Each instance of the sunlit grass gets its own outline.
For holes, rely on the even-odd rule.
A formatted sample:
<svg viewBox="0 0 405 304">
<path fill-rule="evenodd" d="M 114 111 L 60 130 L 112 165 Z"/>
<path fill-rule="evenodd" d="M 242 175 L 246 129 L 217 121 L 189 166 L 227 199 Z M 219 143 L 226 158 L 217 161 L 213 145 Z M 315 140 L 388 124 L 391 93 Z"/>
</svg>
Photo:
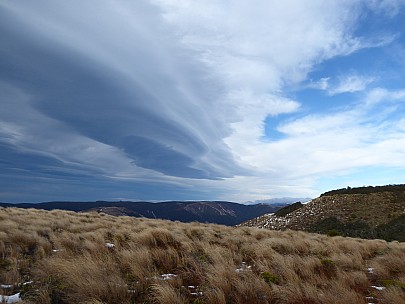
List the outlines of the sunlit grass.
<svg viewBox="0 0 405 304">
<path fill-rule="evenodd" d="M 8 208 L 0 209 L 0 294 L 8 296 L 19 292 L 24 303 L 239 303 L 289 303 L 405 303 L 405 243 L 326 236 L 293 231 L 274 231 L 243 227 L 238 228 L 196 223 L 189 224 L 159 220 L 151 220 L 127 217 L 115 217 L 102 214 Z"/>
</svg>

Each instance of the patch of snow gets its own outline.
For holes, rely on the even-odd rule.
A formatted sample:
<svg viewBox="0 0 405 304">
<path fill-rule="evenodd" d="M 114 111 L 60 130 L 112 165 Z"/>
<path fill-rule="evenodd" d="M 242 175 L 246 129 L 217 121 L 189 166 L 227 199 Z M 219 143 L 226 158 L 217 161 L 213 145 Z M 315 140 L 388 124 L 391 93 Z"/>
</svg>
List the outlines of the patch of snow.
<svg viewBox="0 0 405 304">
<path fill-rule="evenodd" d="M 116 246 L 112 243 L 107 242 L 106 245 L 107 248 L 113 248 Z"/>
<path fill-rule="evenodd" d="M 174 278 L 178 276 L 174 274 L 170 274 L 170 273 L 168 274 L 163 274 L 160 276 L 162 280 L 169 280 Z"/>
<path fill-rule="evenodd" d="M 242 262 L 241 266 L 235 270 L 236 272 L 241 273 L 239 272 L 251 271 L 252 266 L 246 264 L 246 262 Z"/>
<path fill-rule="evenodd" d="M 1 303 L 5 302 L 6 304 L 10 304 L 19 302 L 21 301 L 20 294 L 21 293 L 18 293 L 10 296 L 6 296 L 0 295 L 0 301 Z"/>
<path fill-rule="evenodd" d="M 376 286 L 374 285 L 370 287 L 373 288 L 377 290 L 381 290 L 380 291 L 385 289 L 385 287 L 380 286 Z"/>
<path fill-rule="evenodd" d="M 368 269 L 367 267 L 367 271 L 369 274 L 373 274 L 374 272 L 374 268 L 370 267 Z"/>
<path fill-rule="evenodd" d="M 0 288 L 5 289 L 9 289 L 13 288 L 13 285 L 4 284 L 0 284 Z"/>
<path fill-rule="evenodd" d="M 184 286 L 180 286 L 183 288 L 187 289 L 187 290 L 189 293 L 189 295 L 196 296 L 202 296 L 203 294 L 202 292 L 198 290 L 199 288 L 199 286 L 190 285 L 186 286 L 182 285 Z"/>
<path fill-rule="evenodd" d="M 177 277 L 178 276 L 174 274 L 170 274 L 171 273 L 167 274 L 163 274 L 159 276 L 149 277 L 151 278 L 146 278 L 146 280 L 151 280 L 155 279 L 162 280 L 169 280 L 173 279 Z"/>
<path fill-rule="evenodd" d="M 190 295 L 197 296 L 201 296 L 204 294 L 201 292 L 191 292 Z"/>
</svg>

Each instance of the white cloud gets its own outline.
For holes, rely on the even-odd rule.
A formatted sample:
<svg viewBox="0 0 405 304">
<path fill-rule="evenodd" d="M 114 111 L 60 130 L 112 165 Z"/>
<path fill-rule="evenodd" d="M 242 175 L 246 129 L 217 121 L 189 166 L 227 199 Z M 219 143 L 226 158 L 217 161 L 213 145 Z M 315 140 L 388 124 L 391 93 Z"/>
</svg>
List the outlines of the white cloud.
<svg viewBox="0 0 405 304">
<path fill-rule="evenodd" d="M 324 90 L 324 91 L 328 89 L 330 85 L 329 82 L 331 78 L 332 77 L 323 77 L 316 81 L 311 80 L 309 84 L 305 86 L 305 88 L 309 88 L 313 89 Z"/>
<path fill-rule="evenodd" d="M 367 1 L 367 5 L 369 5 L 372 9 L 378 13 L 382 13 L 385 14 L 390 17 L 394 17 L 397 13 L 398 14 L 404 2 L 403 0 L 369 0 L 371 1 Z"/>
<path fill-rule="evenodd" d="M 241 189 L 238 195 L 245 196 L 244 192 L 247 191 L 257 198 L 264 197 L 266 192 L 266 183 L 274 194 L 290 193 L 294 195 L 304 194 L 310 196 L 314 196 L 313 186 L 319 179 L 349 174 L 355 170 L 368 167 L 375 168 L 384 167 L 401 168 L 405 167 L 405 136 L 403 119 L 392 119 L 390 115 L 383 115 L 378 109 L 366 104 L 364 100 L 360 100 L 356 108 L 331 114 L 325 114 L 309 115 L 283 124 L 278 127 L 278 131 L 288 135 L 285 139 L 273 142 L 256 142 L 248 149 L 244 150 L 244 159 L 254 166 L 258 172 L 254 178 L 242 177 L 233 180 L 228 180 L 228 184 L 236 183 L 235 189 Z M 384 97 L 390 96 L 395 98 L 389 99 L 392 103 L 396 102 L 400 104 L 405 97 L 403 91 L 392 91 L 384 90 Z M 368 177 L 364 177 L 364 185 L 373 178 L 373 174 Z"/>
<path fill-rule="evenodd" d="M 338 84 L 335 86 L 329 86 L 327 89 L 328 94 L 331 95 L 335 95 L 345 93 L 352 93 L 356 92 L 363 91 L 367 88 L 367 86 L 375 81 L 375 77 L 371 77 L 356 75 L 348 75 L 348 76 L 340 78 Z"/>
<path fill-rule="evenodd" d="M 260 139 L 264 134 L 264 119 L 269 116 L 297 111 L 300 107 L 299 103 L 283 97 L 280 93 L 285 83 L 298 82 L 304 79 L 313 66 L 321 61 L 337 55 L 345 55 L 363 47 L 362 40 L 350 35 L 350 31 L 359 11 L 355 2 L 335 2 L 314 1 L 307 3 L 292 1 L 286 3 L 259 1 L 254 5 L 243 1 L 233 4 L 205 0 L 204 5 L 191 5 L 186 1 L 155 1 L 162 6 L 167 21 L 177 29 L 185 47 L 196 51 L 200 60 L 210 68 L 227 87 L 228 92 L 223 99 L 228 106 L 235 109 L 238 121 L 232 123 L 232 134 L 225 141 L 235 156 L 245 166 L 252 167 L 266 166 L 270 156 L 260 157 L 263 147 Z"/>
<path fill-rule="evenodd" d="M 302 102 L 285 94 L 285 86 L 303 83 L 308 74 L 320 63 L 336 56 L 345 56 L 364 48 L 385 46 L 396 38 L 395 34 L 374 38 L 353 36 L 357 21 L 362 12 L 364 1 L 341 0 L 329 1 L 224 1 L 153 0 L 153 5 L 146 2 L 92 1 L 76 6 L 80 2 L 67 2 L 62 5 L 44 1 L 33 3 L 3 2 L 0 6 L 11 13 L 17 28 L 38 40 L 45 53 L 65 58 L 67 67 L 81 68 L 80 73 L 95 75 L 91 80 L 103 78 L 97 85 L 106 85 L 109 90 L 100 90 L 105 96 L 84 94 L 63 99 L 63 94 L 79 89 L 79 79 L 70 88 L 67 80 L 60 96 L 50 94 L 47 101 L 43 93 L 23 89 L 12 92 L 21 104 L 9 105 L 9 117 L 2 113 L 2 129 L 19 148 L 47 154 L 63 162 L 92 167 L 115 179 L 130 180 L 143 180 L 181 184 L 190 189 L 207 187 L 207 194 L 224 192 L 224 198 L 229 199 L 232 192 L 235 200 L 262 199 L 268 196 L 314 196 L 313 186 L 318 177 L 339 174 L 356 167 L 371 165 L 404 165 L 403 123 L 396 127 L 395 122 L 373 121 L 373 106 L 384 100 L 403 100 L 405 92 L 376 89 L 368 93 L 364 106 L 331 114 L 304 115 Z M 167 176 L 161 171 L 134 166 L 127 146 L 121 143 L 132 136 L 141 136 L 171 152 L 186 156 L 192 169 L 226 178 L 222 181 Z M 373 77 L 351 74 L 333 83 L 334 75 L 310 83 L 310 87 L 327 91 L 331 95 L 364 91 L 374 81 Z M 276 129 L 287 137 L 278 141 L 263 140 L 265 118 L 277 118 L 283 114 L 300 114 L 301 117 L 282 122 Z M 55 67 L 31 62 L 32 66 L 38 65 L 39 79 L 46 77 Z M 386 10 L 397 6 L 394 1 L 372 2 L 373 9 Z M 54 74 L 60 78 L 52 84 L 65 83 L 64 68 Z M 10 113 L 20 108 L 26 110 L 17 117 Z"/>
<path fill-rule="evenodd" d="M 308 71 L 316 62 L 361 48 L 362 44 L 357 38 L 351 37 L 348 31 L 351 27 L 358 12 L 356 3 L 348 1 L 331 1 L 326 3 L 322 1 L 312 1 L 308 4 L 297 1 L 278 2 L 258 1 L 253 5 L 249 2 L 241 1 L 230 4 L 225 2 L 205 1 L 203 5 L 184 1 L 168 1 L 162 0 L 157 2 L 163 8 L 167 21 L 176 28 L 185 46 L 199 52 L 202 60 L 209 65 L 231 85 L 239 85 L 252 87 L 256 90 L 262 89 L 278 90 L 283 81 L 298 81 L 303 79 Z"/>
<path fill-rule="evenodd" d="M 326 91 L 328 95 L 332 96 L 344 93 L 351 93 L 360 92 L 366 90 L 368 86 L 377 80 L 376 77 L 367 76 L 355 74 L 348 74 L 350 75 L 341 76 L 336 79 L 329 77 L 323 77 L 316 81 L 310 80 L 310 82 L 299 89 L 315 89 L 319 90 Z"/>
<path fill-rule="evenodd" d="M 373 106 L 383 101 L 392 102 L 400 101 L 404 101 L 405 99 L 405 89 L 392 91 L 382 88 L 376 88 L 368 92 L 368 93 L 365 100 L 366 104 L 370 106 Z"/>
</svg>

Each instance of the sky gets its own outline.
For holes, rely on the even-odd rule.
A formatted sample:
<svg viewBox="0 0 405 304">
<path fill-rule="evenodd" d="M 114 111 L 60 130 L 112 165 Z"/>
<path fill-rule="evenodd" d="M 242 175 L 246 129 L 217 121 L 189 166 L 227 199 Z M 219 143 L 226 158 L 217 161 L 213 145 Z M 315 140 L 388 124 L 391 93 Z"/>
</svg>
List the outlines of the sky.
<svg viewBox="0 0 405 304">
<path fill-rule="evenodd" d="M 155 0 L 21 1 L 1 0 L 0 9 L 0 202 L 36 202 L 56 200 L 225 200 L 241 202 L 283 197 L 315 197 L 326 191 L 349 186 L 405 184 L 405 0 L 252 0 Z"/>
</svg>

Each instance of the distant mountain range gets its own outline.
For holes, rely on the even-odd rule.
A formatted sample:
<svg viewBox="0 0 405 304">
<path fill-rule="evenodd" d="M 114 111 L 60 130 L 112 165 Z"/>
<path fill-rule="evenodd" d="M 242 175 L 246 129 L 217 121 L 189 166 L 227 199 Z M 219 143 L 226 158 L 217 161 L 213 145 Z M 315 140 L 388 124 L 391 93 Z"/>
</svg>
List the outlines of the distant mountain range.
<svg viewBox="0 0 405 304">
<path fill-rule="evenodd" d="M 248 221 L 242 225 L 279 230 L 289 229 L 338 235 L 367 238 L 379 238 L 391 241 L 392 240 L 405 241 L 405 185 L 388 185 L 388 186 L 349 188 L 330 191 L 323 194 L 319 197 L 306 204 L 296 203 L 280 209 L 274 214 L 263 215 Z"/>
<path fill-rule="evenodd" d="M 117 202 L 97 201 L 95 202 L 47 202 L 34 204 L 28 203 L 18 204 L 0 203 L 0 207 L 7 207 L 30 208 L 49 210 L 59 209 L 80 212 L 95 211 L 117 216 L 122 215 L 138 217 L 162 219 L 185 222 L 190 222 L 194 221 L 227 225 L 232 226 L 264 214 L 275 212 L 286 204 L 279 204 L 275 205 L 263 204 L 247 205 L 230 202 L 220 201 L 171 201 L 154 203 L 148 202 L 141 202 L 121 201 Z"/>
<path fill-rule="evenodd" d="M 270 204 L 275 205 L 279 204 L 284 205 L 293 203 L 298 202 L 307 202 L 311 200 L 311 198 L 303 198 L 285 197 L 280 197 L 282 198 L 260 199 L 262 200 L 248 201 L 243 204 Z"/>
</svg>

